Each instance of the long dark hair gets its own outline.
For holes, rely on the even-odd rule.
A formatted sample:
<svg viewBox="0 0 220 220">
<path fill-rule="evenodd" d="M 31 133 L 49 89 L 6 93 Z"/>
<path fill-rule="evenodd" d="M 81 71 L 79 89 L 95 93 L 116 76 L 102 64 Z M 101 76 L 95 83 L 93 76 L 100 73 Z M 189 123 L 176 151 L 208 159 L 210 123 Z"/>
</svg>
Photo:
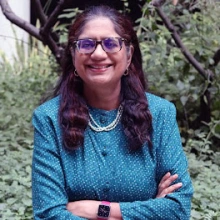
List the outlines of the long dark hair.
<svg viewBox="0 0 220 220">
<path fill-rule="evenodd" d="M 129 141 L 131 149 L 139 149 L 146 142 L 151 146 L 152 118 L 148 106 L 148 102 L 145 93 L 146 89 L 146 84 L 142 67 L 142 58 L 137 37 L 130 19 L 111 7 L 101 5 L 103 6 L 93 6 L 88 8 L 76 18 L 69 31 L 68 44 L 65 51 L 65 59 L 63 71 L 56 88 L 54 94 L 62 96 L 59 111 L 59 117 L 63 135 L 64 146 L 68 149 L 75 149 L 84 143 L 84 132 L 88 124 L 88 109 L 83 94 L 83 84 L 82 80 L 74 75 L 75 68 L 73 65 L 72 59 L 70 51 L 73 42 L 81 34 L 86 23 L 91 20 L 98 17 L 106 17 L 110 19 L 114 25 L 116 31 L 121 37 L 126 39 L 127 44 L 133 45 L 134 49 L 132 60 L 128 70 L 129 74 L 122 77 L 120 100 L 123 107 L 122 124 L 124 128 L 124 132 Z"/>
</svg>

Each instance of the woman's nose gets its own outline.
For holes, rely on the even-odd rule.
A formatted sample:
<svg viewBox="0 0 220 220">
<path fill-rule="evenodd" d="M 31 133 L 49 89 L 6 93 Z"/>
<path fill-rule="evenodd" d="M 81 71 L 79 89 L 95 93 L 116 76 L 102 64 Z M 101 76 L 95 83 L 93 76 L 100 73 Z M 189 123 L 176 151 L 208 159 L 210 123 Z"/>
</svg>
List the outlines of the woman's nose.
<svg viewBox="0 0 220 220">
<path fill-rule="evenodd" d="M 107 57 L 107 54 L 103 49 L 101 44 L 97 44 L 96 48 L 92 54 L 90 55 L 95 58 L 96 57 Z"/>
</svg>

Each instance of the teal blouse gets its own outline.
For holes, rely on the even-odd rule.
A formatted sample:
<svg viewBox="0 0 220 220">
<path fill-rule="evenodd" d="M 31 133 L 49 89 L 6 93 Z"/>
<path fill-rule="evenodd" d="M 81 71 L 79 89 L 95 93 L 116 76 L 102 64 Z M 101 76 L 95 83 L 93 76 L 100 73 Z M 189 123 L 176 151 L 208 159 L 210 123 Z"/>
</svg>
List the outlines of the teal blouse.
<svg viewBox="0 0 220 220">
<path fill-rule="evenodd" d="M 123 132 L 122 125 L 119 123 L 114 130 L 106 132 L 96 132 L 87 127 L 83 146 L 74 151 L 68 151 L 64 149 L 62 144 L 61 129 L 59 125 L 58 119 L 59 97 L 54 98 L 38 107 L 34 112 L 33 116 L 34 134 L 34 146 L 32 170 L 32 187 L 34 220 L 73 220 L 86 219 L 74 215 L 66 209 L 66 204 L 71 201 L 84 200 L 96 200 L 100 201 L 105 200 L 112 202 L 119 202 L 122 215 L 124 220 L 143 220 L 147 219 L 166 220 L 178 219 L 185 220 L 190 219 L 191 199 L 193 192 L 191 181 L 187 168 L 187 160 L 182 148 L 180 136 L 176 120 L 176 110 L 174 105 L 164 99 L 158 97 L 151 94 L 147 94 L 150 109 L 153 119 L 153 130 L 152 139 L 153 147 L 148 147 L 146 143 L 142 149 L 133 152 L 128 149 L 128 141 Z M 179 175 L 177 182 L 182 182 L 183 186 L 178 190 L 164 198 L 155 198 L 157 193 L 158 185 L 162 177 L 168 172 Z M 100 109 L 90 108 L 89 110 L 96 122 L 101 126 L 105 126 L 111 123 L 116 117 L 117 110 L 106 111 Z"/>
</svg>

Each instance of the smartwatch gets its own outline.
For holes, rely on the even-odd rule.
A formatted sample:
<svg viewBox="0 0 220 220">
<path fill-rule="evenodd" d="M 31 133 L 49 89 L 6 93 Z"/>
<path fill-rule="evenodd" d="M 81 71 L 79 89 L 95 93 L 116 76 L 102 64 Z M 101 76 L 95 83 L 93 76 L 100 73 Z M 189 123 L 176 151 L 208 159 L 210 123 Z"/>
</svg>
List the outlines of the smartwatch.
<svg viewBox="0 0 220 220">
<path fill-rule="evenodd" d="M 106 201 L 102 201 L 100 205 L 99 206 L 97 216 L 97 220 L 107 220 L 110 214 L 110 202 Z"/>
</svg>

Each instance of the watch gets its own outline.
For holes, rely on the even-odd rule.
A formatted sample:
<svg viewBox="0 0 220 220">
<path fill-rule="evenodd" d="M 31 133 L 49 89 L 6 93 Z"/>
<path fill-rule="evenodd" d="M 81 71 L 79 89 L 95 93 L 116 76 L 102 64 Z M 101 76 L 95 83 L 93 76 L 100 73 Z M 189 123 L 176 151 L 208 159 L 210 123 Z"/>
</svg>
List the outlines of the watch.
<svg viewBox="0 0 220 220">
<path fill-rule="evenodd" d="M 99 206 L 97 216 L 97 220 L 107 220 L 110 214 L 110 202 L 106 201 L 102 201 L 100 205 Z"/>
</svg>

